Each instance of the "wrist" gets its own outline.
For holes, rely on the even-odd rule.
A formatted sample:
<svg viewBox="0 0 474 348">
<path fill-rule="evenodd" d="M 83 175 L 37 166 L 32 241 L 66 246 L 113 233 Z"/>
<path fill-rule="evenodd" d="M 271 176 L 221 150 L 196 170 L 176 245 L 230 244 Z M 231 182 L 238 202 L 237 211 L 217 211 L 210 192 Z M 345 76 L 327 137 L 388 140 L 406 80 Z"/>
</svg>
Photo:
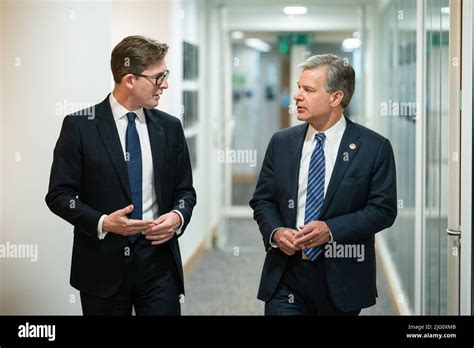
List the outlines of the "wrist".
<svg viewBox="0 0 474 348">
<path fill-rule="evenodd" d="M 107 214 L 104 219 L 102 223 L 102 231 L 109 231 L 109 217 Z"/>
<path fill-rule="evenodd" d="M 283 228 L 280 228 L 276 229 L 272 235 L 271 240 L 274 244 L 278 244 L 277 239 L 278 241 L 277 236 L 280 232 L 282 229 Z"/>
<path fill-rule="evenodd" d="M 176 217 L 177 215 L 177 220 L 175 224 L 175 230 L 179 229 L 183 222 L 182 219 L 181 215 L 178 212 L 174 210 L 170 212 L 173 213 L 174 213 Z"/>
</svg>

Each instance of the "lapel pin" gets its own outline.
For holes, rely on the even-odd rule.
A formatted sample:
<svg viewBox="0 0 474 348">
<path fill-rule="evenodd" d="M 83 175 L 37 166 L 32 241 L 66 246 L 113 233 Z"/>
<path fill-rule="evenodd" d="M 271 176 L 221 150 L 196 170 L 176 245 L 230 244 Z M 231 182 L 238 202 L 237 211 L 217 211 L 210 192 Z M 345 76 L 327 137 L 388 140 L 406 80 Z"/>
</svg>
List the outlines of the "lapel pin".
<svg viewBox="0 0 474 348">
<path fill-rule="evenodd" d="M 351 150 L 352 148 L 352 150 L 356 149 L 357 145 L 353 143 L 352 142 L 349 146 Z"/>
</svg>

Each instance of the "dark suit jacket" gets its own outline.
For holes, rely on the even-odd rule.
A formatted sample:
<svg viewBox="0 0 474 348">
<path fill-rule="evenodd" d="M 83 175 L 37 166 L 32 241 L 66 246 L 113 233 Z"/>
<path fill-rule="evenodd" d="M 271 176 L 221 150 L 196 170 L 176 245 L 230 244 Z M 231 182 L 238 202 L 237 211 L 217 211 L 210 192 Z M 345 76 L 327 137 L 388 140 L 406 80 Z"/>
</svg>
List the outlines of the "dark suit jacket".
<svg viewBox="0 0 474 348">
<path fill-rule="evenodd" d="M 108 214 L 132 204 L 128 174 L 121 144 L 108 97 L 94 108 L 95 117 L 83 116 L 87 112 L 80 112 L 65 117 L 55 150 L 46 202 L 51 211 L 74 225 L 74 240 L 70 281 L 72 286 L 79 290 L 101 298 L 110 296 L 118 289 L 122 276 L 128 238 L 114 233 L 108 233 L 103 240 L 99 240 L 97 233 L 98 221 L 103 214 Z M 145 109 L 146 119 L 152 154 L 155 186 L 160 215 L 178 209 L 184 217 L 183 233 L 190 220 L 193 208 L 196 203 L 196 195 L 192 183 L 192 171 L 187 147 L 180 120 L 156 109 Z M 177 235 L 168 242 L 181 279 L 180 290 L 184 293 L 182 265 Z"/>
<path fill-rule="evenodd" d="M 347 125 L 341 141 L 335 164 L 319 219 L 327 223 L 337 244 L 364 244 L 365 260 L 361 263 L 355 258 L 325 258 L 325 268 L 327 280 L 333 302 L 340 310 L 350 311 L 374 305 L 376 296 L 376 272 L 374 242 L 374 234 L 392 225 L 397 215 L 396 184 L 394 156 L 390 143 L 386 138 L 347 119 Z M 267 253 L 261 278 L 258 298 L 264 301 L 271 299 L 283 274 L 288 258 L 283 252 L 269 245 L 270 235 L 276 227 L 286 227 L 296 229 L 296 215 L 299 171 L 302 148 L 308 125 L 304 124 L 276 132 L 269 143 L 257 185 L 250 205 L 254 211 L 254 218 L 258 224 Z"/>
</svg>

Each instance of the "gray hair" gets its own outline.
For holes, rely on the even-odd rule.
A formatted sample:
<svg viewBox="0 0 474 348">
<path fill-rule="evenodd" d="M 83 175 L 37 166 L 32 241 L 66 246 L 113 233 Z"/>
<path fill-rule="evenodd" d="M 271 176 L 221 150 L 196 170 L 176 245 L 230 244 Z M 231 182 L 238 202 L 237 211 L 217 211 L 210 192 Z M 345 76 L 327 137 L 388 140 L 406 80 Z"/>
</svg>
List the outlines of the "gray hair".
<svg viewBox="0 0 474 348">
<path fill-rule="evenodd" d="M 353 67 L 348 63 L 347 59 L 343 59 L 335 55 L 329 54 L 325 54 L 321 55 L 315 55 L 308 58 L 302 63 L 297 66 L 303 71 L 315 69 L 321 67 L 328 67 L 326 75 L 326 87 L 325 85 L 326 92 L 331 93 L 338 91 L 342 91 L 344 95 L 340 105 L 345 109 L 349 104 L 354 93 L 355 87 L 355 73 Z"/>
</svg>

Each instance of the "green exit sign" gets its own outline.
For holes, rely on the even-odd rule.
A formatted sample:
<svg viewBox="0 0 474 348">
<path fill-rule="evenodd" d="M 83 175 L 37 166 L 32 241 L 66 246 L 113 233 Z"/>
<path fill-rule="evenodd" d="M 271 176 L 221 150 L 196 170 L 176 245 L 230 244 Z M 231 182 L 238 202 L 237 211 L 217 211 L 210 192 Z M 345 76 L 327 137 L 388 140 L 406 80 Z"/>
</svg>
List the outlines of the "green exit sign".
<svg viewBox="0 0 474 348">
<path fill-rule="evenodd" d="M 303 33 L 294 33 L 290 34 L 286 34 L 278 35 L 279 49 L 280 53 L 287 53 L 292 44 L 293 45 L 297 44 L 300 45 L 306 45 L 310 43 L 310 38 L 309 34 Z"/>
</svg>

